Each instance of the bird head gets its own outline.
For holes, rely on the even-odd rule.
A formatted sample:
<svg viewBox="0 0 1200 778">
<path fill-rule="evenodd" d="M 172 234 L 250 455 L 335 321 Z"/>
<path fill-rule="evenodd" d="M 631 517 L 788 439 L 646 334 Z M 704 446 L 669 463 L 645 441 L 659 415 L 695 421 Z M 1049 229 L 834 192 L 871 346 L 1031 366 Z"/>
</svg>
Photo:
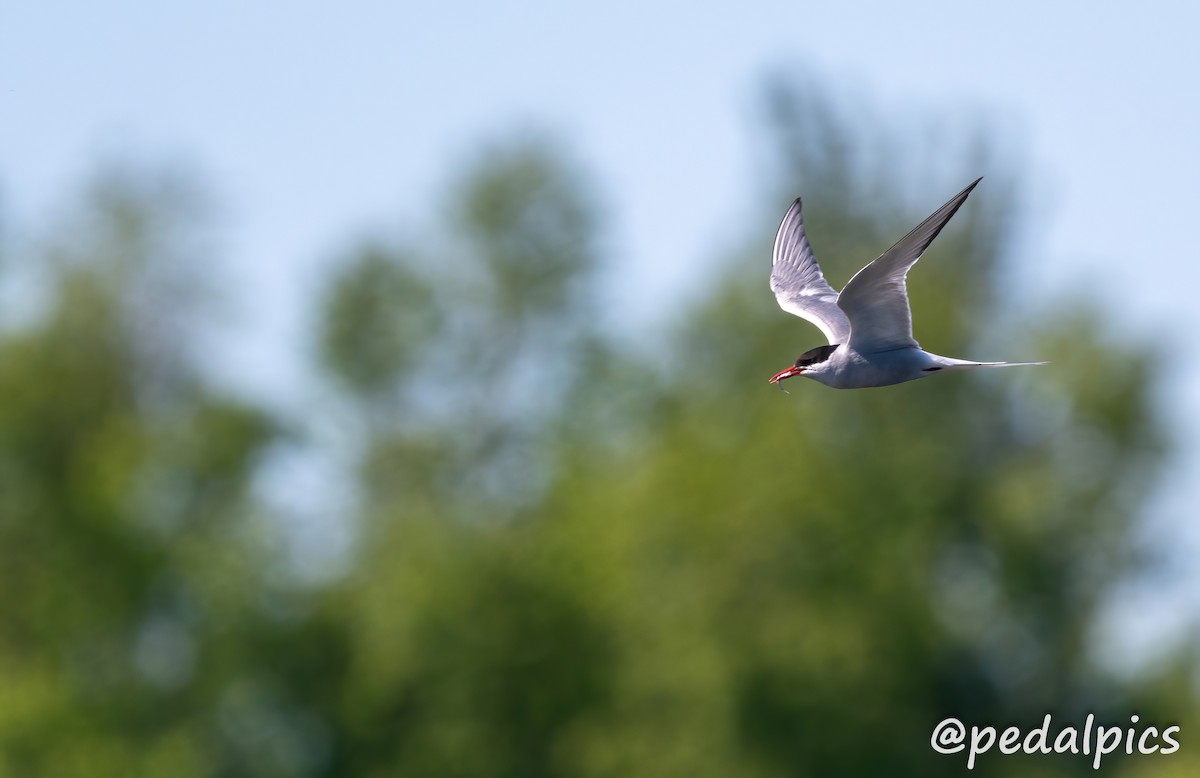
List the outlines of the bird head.
<svg viewBox="0 0 1200 778">
<path fill-rule="evenodd" d="M 777 384 L 782 380 L 807 373 L 822 372 L 826 362 L 838 347 L 838 343 L 812 349 L 806 352 L 797 359 L 794 365 L 779 372 L 770 379 L 770 383 Z"/>
</svg>

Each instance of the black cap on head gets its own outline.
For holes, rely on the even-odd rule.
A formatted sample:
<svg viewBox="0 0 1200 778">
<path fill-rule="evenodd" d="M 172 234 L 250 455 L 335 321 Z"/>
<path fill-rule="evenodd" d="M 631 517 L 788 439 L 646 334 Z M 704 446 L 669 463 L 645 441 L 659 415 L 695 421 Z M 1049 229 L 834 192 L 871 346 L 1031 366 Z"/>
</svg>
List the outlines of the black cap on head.
<svg viewBox="0 0 1200 778">
<path fill-rule="evenodd" d="M 808 366 L 826 361 L 834 352 L 838 348 L 838 344 L 833 344 L 814 348 L 806 352 L 798 358 L 795 364 L 796 367 L 803 367 Z"/>
</svg>

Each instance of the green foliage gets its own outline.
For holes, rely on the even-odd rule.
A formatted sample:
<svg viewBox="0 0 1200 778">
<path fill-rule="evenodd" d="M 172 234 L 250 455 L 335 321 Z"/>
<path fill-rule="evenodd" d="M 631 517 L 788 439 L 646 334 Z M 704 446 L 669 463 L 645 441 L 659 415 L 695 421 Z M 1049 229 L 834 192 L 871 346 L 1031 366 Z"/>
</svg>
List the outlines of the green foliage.
<svg viewBox="0 0 1200 778">
<path fill-rule="evenodd" d="M 911 278 L 918 339 L 935 351 L 988 358 L 1053 360 L 1046 370 L 937 378 L 876 391 L 838 392 L 798 381 L 787 396 L 767 386 L 768 375 L 820 340 L 816 330 L 776 309 L 765 282 L 774 215 L 753 226 L 707 297 L 683 311 L 665 353 L 637 356 L 601 328 L 592 291 L 603 263 L 601 214 L 577 168 L 545 138 L 520 136 L 492 145 L 450 187 L 441 231 L 399 246 L 369 241 L 339 264 L 322 307 L 316 347 L 358 481 L 335 526 L 353 526 L 359 548 L 345 577 L 328 584 L 284 577 L 253 487 L 266 452 L 285 443 L 270 412 L 224 398 L 205 384 L 191 350 L 162 348 L 162 332 L 186 345 L 203 305 L 161 305 L 196 273 L 195 200 L 175 183 L 116 176 L 99 185 L 69 246 L 51 248 L 43 315 L 0 339 L 0 765 L 0 773 L 106 775 L 727 776 L 960 774 L 965 761 L 929 749 L 931 728 L 947 715 L 978 724 L 1038 724 L 1044 712 L 1078 723 L 1089 710 L 1117 721 L 1136 706 L 1163 723 L 1196 710 L 1174 667 L 1147 683 L 1113 681 L 1093 664 L 1092 627 L 1109 588 L 1137 573 L 1131 538 L 1165 450 L 1142 350 L 1108 339 L 1088 305 L 1038 315 L 998 349 L 981 329 L 1001 319 L 994 281 L 1002 272 L 1012 188 L 993 174 Z M 987 162 L 972 153 L 951 159 L 918 198 L 885 163 L 895 141 L 840 118 L 809 94 L 778 86 L 770 94 L 776 174 L 763 213 L 778 214 L 800 186 L 813 245 L 837 285 Z M 991 755 L 980 760 L 980 775 L 1091 774 L 1089 759 Z M 1131 775 L 1189 763 L 1109 757 L 1105 766 Z"/>
<path fill-rule="evenodd" d="M 413 351 L 425 346 L 436 334 L 438 323 L 437 312 L 431 304 L 431 289 L 405 262 L 394 259 L 383 248 L 367 247 L 357 256 L 353 265 L 344 271 L 327 304 L 327 326 L 323 334 L 322 355 L 330 371 L 342 379 L 347 387 L 356 392 L 367 396 L 391 387 L 417 356 Z"/>
<path fill-rule="evenodd" d="M 162 180 L 140 190 L 129 181 L 109 179 L 84 207 L 90 226 L 73 247 L 56 247 L 52 289 L 41 317 L 0 340 L 0 682 L 6 691 L 0 707 L 0 773 L 54 775 L 211 774 L 217 765 L 202 742 L 217 713 L 208 711 L 220 672 L 210 665 L 211 653 L 243 616 L 240 598 L 219 590 L 248 583 L 253 547 L 243 525 L 250 509 L 246 494 L 258 458 L 274 434 L 264 413 L 214 395 L 156 338 L 189 325 L 157 317 L 184 314 L 150 305 L 151 282 L 176 281 L 169 271 L 177 245 L 164 235 L 150 248 L 149 233 L 161 227 L 155 216 L 187 205 L 163 199 Z"/>
<path fill-rule="evenodd" d="M 467 272 L 470 276 L 488 286 L 487 300 L 499 315 L 517 320 L 565 314 L 581 295 L 580 282 L 586 281 L 594 261 L 594 230 L 597 220 L 595 210 L 561 155 L 546 150 L 554 145 L 536 136 L 511 145 L 488 148 L 484 164 L 470 172 L 454 195 L 459 202 L 455 220 L 469 239 L 477 260 Z"/>
<path fill-rule="evenodd" d="M 448 197 L 446 236 L 417 247 L 366 246 L 348 257 L 331 285 L 320 332 L 324 366 L 354 391 L 369 432 L 362 441 L 366 487 L 379 499 L 457 503 L 466 511 L 506 509 L 535 497 L 544 479 L 543 468 L 527 466 L 557 433 L 590 366 L 579 355 L 601 356 L 608 348 L 598 341 L 592 318 L 595 307 L 590 291 L 599 260 L 596 212 L 570 164 L 541 137 L 523 137 L 489 146 L 479 169 L 455 182 Z"/>
</svg>

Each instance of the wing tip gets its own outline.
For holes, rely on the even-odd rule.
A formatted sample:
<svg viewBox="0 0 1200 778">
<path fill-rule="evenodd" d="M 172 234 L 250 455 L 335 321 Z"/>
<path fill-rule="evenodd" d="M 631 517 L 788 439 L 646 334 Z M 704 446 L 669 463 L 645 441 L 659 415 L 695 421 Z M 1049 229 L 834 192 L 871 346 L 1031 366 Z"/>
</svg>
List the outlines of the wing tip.
<svg viewBox="0 0 1200 778">
<path fill-rule="evenodd" d="M 778 264 L 782 254 L 782 244 L 786 235 L 795 223 L 799 222 L 801 231 L 803 230 L 803 224 L 801 212 L 801 197 L 796 197 L 782 218 L 776 233 L 773 251 L 772 262 L 773 267 Z"/>
</svg>

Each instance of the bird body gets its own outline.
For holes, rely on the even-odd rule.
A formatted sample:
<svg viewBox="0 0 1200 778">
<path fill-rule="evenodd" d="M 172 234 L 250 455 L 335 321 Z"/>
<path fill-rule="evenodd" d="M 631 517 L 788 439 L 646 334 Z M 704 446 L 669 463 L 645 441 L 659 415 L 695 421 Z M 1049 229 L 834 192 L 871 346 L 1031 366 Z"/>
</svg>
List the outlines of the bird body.
<svg viewBox="0 0 1200 778">
<path fill-rule="evenodd" d="M 939 372 L 971 369 L 981 367 L 1000 367 L 1045 364 L 1041 362 L 976 362 L 951 358 L 927 352 L 917 347 L 906 347 L 880 352 L 861 352 L 849 347 L 839 347 L 825 361 L 807 366 L 800 374 L 833 388 L 843 389 L 881 387 L 928 377 Z M 790 374 L 771 379 L 776 383 Z M 797 370 L 794 366 L 782 372 Z"/>
<path fill-rule="evenodd" d="M 905 276 L 982 179 L 976 180 L 875 260 L 860 270 L 838 294 L 823 277 L 804 230 L 799 197 L 785 215 L 776 238 L 770 284 L 781 308 L 815 324 L 825 335 L 829 344 L 809 350 L 791 366 L 772 377 L 771 384 L 799 375 L 839 389 L 885 386 L 923 378 L 942 372 L 979 368 L 1046 364 L 1042 362 L 981 362 L 945 357 L 922 350 L 912 334 L 912 320 L 906 288 Z"/>
</svg>

